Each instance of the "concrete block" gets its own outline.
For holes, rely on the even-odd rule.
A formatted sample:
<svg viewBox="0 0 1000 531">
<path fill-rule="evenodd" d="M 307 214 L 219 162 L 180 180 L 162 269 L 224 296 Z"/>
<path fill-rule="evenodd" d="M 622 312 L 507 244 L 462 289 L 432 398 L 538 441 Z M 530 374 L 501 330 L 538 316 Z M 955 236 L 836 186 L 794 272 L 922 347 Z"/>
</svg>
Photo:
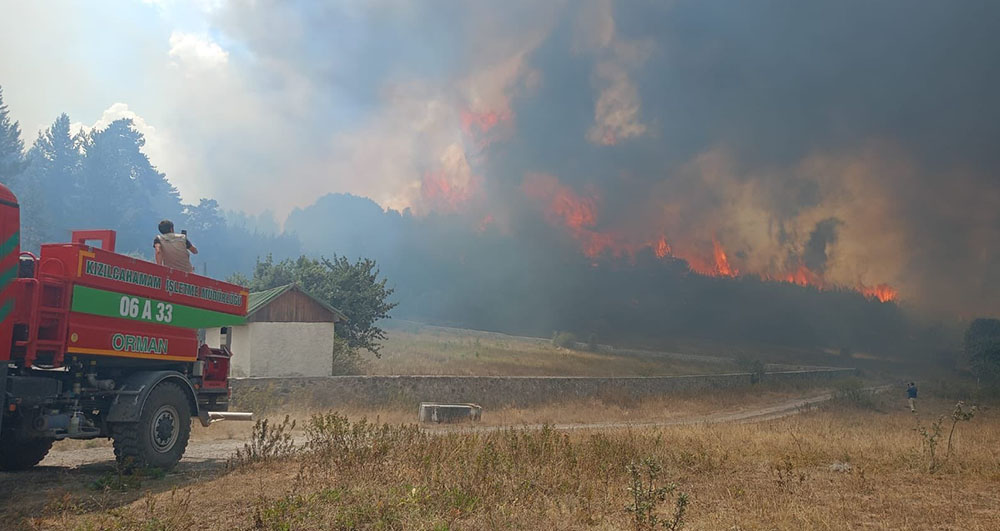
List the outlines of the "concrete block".
<svg viewBox="0 0 1000 531">
<path fill-rule="evenodd" d="M 480 421 L 482 409 L 479 405 L 469 403 L 453 404 L 422 402 L 419 409 L 419 421 L 425 423 L 448 423 L 474 421 Z"/>
</svg>

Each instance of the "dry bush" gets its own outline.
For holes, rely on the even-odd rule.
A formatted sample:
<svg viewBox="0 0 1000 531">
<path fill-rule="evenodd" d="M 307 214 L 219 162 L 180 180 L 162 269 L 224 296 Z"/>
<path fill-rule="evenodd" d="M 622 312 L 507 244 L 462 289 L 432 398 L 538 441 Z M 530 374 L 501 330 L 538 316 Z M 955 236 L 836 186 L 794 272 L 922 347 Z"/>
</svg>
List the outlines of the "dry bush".
<svg viewBox="0 0 1000 531">
<path fill-rule="evenodd" d="M 227 462 L 227 469 L 233 469 L 257 463 L 269 462 L 291 456 L 295 453 L 297 449 L 291 433 L 294 429 L 296 422 L 286 415 L 282 423 L 271 423 L 267 418 L 256 421 L 249 440 L 242 449 L 238 449 L 235 453 Z"/>
</svg>

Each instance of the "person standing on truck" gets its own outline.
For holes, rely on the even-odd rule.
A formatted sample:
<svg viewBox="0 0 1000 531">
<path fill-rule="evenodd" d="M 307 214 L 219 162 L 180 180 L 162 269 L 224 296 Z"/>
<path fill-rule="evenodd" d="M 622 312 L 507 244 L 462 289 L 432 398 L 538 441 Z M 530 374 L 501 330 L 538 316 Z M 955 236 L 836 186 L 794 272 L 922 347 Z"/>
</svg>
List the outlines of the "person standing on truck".
<svg viewBox="0 0 1000 531">
<path fill-rule="evenodd" d="M 186 272 L 194 272 L 190 259 L 190 254 L 198 254 L 198 250 L 187 238 L 186 233 L 174 234 L 174 223 L 165 219 L 160 222 L 158 226 L 160 234 L 155 237 L 153 243 L 155 255 L 155 262 L 160 265 L 164 265 L 168 267 Z"/>
</svg>

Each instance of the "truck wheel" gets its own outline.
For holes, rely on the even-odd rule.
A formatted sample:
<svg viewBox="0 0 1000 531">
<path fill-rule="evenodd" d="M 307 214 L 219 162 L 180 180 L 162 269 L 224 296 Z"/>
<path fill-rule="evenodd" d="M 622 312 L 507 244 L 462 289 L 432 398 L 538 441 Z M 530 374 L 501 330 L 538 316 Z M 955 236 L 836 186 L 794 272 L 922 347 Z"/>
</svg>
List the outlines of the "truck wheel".
<svg viewBox="0 0 1000 531">
<path fill-rule="evenodd" d="M 9 471 L 16 471 L 27 470 L 42 461 L 52 447 L 54 440 L 41 438 L 17 439 L 11 436 L 0 440 L 0 470 Z"/>
<path fill-rule="evenodd" d="M 112 427 L 113 446 L 117 462 L 126 469 L 138 468 L 159 468 L 165 470 L 173 468 L 183 455 L 189 439 L 191 427 L 190 405 L 184 391 L 173 383 L 165 382 L 156 386 L 148 395 L 138 422 L 117 424 Z"/>
</svg>

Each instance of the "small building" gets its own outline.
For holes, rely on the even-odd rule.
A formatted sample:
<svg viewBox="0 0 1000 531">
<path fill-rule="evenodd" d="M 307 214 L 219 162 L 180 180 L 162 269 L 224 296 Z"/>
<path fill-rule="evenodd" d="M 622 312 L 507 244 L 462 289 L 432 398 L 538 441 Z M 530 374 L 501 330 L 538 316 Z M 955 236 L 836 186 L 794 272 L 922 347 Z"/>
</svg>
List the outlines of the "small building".
<svg viewBox="0 0 1000 531">
<path fill-rule="evenodd" d="M 229 342 L 233 355 L 231 363 L 231 376 L 242 377 L 331 376 L 336 323 L 348 320 L 343 313 L 308 293 L 294 283 L 268 290 L 249 294 L 246 324 L 231 327 Z M 221 329 L 206 330 L 205 342 L 212 346 L 218 346 L 225 340 Z"/>
</svg>

